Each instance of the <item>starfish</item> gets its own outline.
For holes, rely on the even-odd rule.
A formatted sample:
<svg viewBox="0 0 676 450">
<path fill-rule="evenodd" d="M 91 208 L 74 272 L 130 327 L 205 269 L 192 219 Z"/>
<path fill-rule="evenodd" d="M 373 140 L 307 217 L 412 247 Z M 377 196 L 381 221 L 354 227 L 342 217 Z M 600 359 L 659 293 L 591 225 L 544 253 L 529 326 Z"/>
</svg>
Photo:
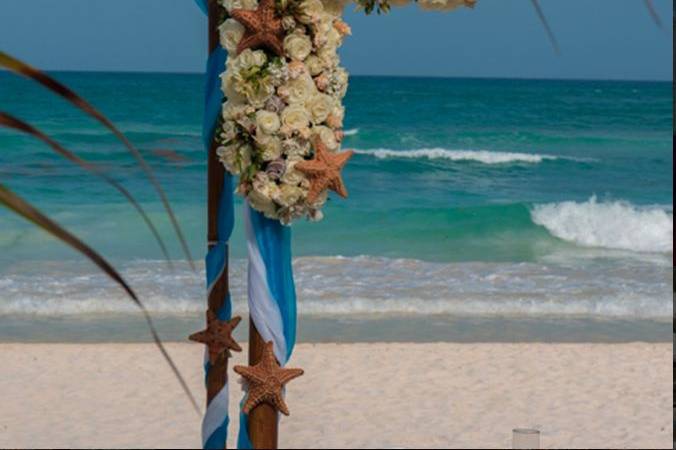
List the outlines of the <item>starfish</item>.
<svg viewBox="0 0 676 450">
<path fill-rule="evenodd" d="M 315 154 L 314 159 L 300 162 L 295 165 L 295 168 L 305 174 L 310 178 L 311 184 L 307 199 L 308 203 L 313 203 L 324 189 L 328 188 L 334 191 L 344 198 L 348 197 L 348 193 L 341 176 L 341 170 L 354 153 L 353 151 L 347 151 L 340 153 L 331 153 L 318 135 L 314 140 Z"/>
<path fill-rule="evenodd" d="M 279 56 L 284 56 L 283 39 L 285 34 L 281 19 L 276 15 L 275 4 L 275 0 L 261 0 L 257 9 L 255 10 L 233 9 L 230 13 L 231 17 L 241 23 L 245 27 L 245 32 L 237 47 L 237 54 L 248 48 L 253 49 L 263 47 L 270 49 Z"/>
<path fill-rule="evenodd" d="M 247 380 L 249 384 L 248 391 L 248 397 L 243 407 L 243 411 L 246 415 L 254 408 L 262 403 L 268 403 L 284 414 L 288 416 L 289 412 L 288 408 L 283 398 L 282 393 L 283 387 L 290 381 L 304 374 L 303 369 L 291 369 L 281 368 L 274 355 L 273 346 L 273 342 L 269 342 L 265 345 L 260 362 L 253 367 L 241 366 L 235 366 L 233 370 Z"/>
<path fill-rule="evenodd" d="M 233 331 L 241 321 L 241 317 L 235 317 L 228 321 L 222 321 L 217 318 L 216 314 L 209 310 L 207 312 L 207 329 L 190 335 L 189 340 L 206 344 L 209 352 L 209 360 L 211 364 L 215 364 L 220 356 L 225 353 L 229 357 L 231 356 L 230 349 L 241 353 L 242 349 L 231 335 Z"/>
</svg>

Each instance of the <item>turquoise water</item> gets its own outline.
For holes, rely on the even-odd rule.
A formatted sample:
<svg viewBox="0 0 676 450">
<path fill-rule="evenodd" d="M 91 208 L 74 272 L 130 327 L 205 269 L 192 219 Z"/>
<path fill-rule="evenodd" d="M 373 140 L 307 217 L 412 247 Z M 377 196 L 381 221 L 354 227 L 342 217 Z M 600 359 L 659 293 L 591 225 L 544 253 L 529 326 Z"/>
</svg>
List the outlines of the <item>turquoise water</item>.
<svg viewBox="0 0 676 450">
<path fill-rule="evenodd" d="M 345 147 L 358 151 L 345 173 L 350 200 L 332 199 L 327 206 L 323 223 L 294 223 L 294 248 L 301 314 L 311 318 L 443 315 L 457 317 L 536 317 L 671 320 L 672 311 L 673 183 L 672 92 L 671 83 L 354 77 L 348 94 Z M 73 167 L 30 138 L 0 130 L 0 179 L 119 264 L 157 314 L 196 316 L 203 308 L 201 278 L 181 265 L 172 273 L 159 261 L 160 253 L 140 219 L 113 189 Z M 206 203 L 205 153 L 201 146 L 202 80 L 201 75 L 60 73 L 55 76 L 77 90 L 107 114 L 147 156 L 169 194 L 196 258 L 204 255 Z M 133 309 L 116 289 L 68 250 L 5 212 L 0 210 L 0 314 L 64 316 L 131 313 Z M 8 74 L 0 74 L 0 103 L 2 109 L 32 123 L 81 156 L 101 164 L 143 202 L 169 241 L 172 231 L 153 192 L 130 157 L 105 130 L 41 88 Z M 239 221 L 232 242 L 235 309 L 243 310 L 244 241 Z M 166 159 L 158 149 L 178 152 L 180 160 Z M 178 245 L 170 245 L 172 256 L 181 257 Z"/>
</svg>

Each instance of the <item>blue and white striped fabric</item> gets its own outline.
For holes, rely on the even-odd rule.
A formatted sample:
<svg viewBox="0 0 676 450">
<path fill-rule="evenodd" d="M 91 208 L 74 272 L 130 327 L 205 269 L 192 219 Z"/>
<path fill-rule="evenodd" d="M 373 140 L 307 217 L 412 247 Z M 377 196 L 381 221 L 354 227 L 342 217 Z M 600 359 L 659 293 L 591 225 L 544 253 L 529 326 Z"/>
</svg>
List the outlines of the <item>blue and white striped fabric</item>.
<svg viewBox="0 0 676 450">
<path fill-rule="evenodd" d="M 284 226 L 277 220 L 268 219 L 245 203 L 244 208 L 244 218 L 249 260 L 248 273 L 248 301 L 251 319 L 265 342 L 273 341 L 275 355 L 282 366 L 286 364 L 292 353 L 296 339 L 296 298 L 291 259 L 291 231 L 289 227 Z M 243 449 L 252 448 L 248 433 L 246 416 L 241 412 L 238 448 Z"/>
<path fill-rule="evenodd" d="M 228 261 L 228 244 L 234 225 L 233 194 L 233 186 L 232 177 L 226 172 L 218 212 L 218 241 L 209 243 L 209 251 L 206 257 L 207 297 L 210 295 L 215 285 L 224 274 Z M 221 111 L 223 97 L 220 87 L 220 75 L 224 68 L 227 55 L 224 49 L 219 46 L 209 55 L 206 74 L 205 109 L 203 127 L 203 136 L 205 148 L 210 151 L 214 133 Z M 229 421 L 228 412 L 229 398 L 228 383 L 222 389 L 212 400 L 208 406 L 202 425 L 202 443 L 204 449 L 224 449 L 226 444 Z M 232 313 L 232 304 L 229 296 L 223 300 L 222 306 L 217 313 L 219 320 L 230 320 Z M 207 0 L 196 0 L 203 12 L 208 14 Z M 205 349 L 205 372 L 207 376 L 211 367 L 208 358 L 208 353 Z"/>
<path fill-rule="evenodd" d="M 248 299 L 251 318 L 264 340 L 273 342 L 275 354 L 281 365 L 285 365 L 293 350 L 296 338 L 296 298 L 291 261 L 291 230 L 276 220 L 268 219 L 245 203 L 244 213 L 249 259 L 248 282 Z M 228 259 L 228 242 L 232 233 L 234 222 L 232 177 L 226 172 L 219 208 L 218 227 L 218 242 L 210 242 L 210 249 L 206 259 L 208 294 L 223 273 Z M 205 147 L 209 151 L 223 100 L 220 85 L 220 74 L 224 70 L 227 54 L 219 45 L 210 56 L 207 67 L 206 100 L 203 133 Z M 227 383 L 209 405 L 203 421 L 202 430 L 203 445 L 205 449 L 224 448 L 226 442 L 228 425 L 228 388 Z M 246 416 L 241 412 L 238 445 L 239 449 L 251 449 L 252 445 L 249 439 Z M 223 306 L 218 314 L 220 320 L 230 320 L 232 311 L 231 298 L 224 299 Z M 208 15 L 208 0 L 195 0 L 203 12 Z M 205 369 L 208 373 L 210 368 L 205 351 Z"/>
</svg>

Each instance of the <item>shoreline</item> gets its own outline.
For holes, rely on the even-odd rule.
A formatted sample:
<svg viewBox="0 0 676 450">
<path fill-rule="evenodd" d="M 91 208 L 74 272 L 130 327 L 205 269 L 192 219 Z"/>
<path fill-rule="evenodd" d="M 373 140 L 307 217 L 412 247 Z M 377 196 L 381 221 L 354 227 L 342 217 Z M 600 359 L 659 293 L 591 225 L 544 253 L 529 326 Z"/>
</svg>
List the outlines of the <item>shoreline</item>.
<svg viewBox="0 0 676 450">
<path fill-rule="evenodd" d="M 286 393 L 292 416 L 282 418 L 281 448 L 437 447 L 472 448 L 510 448 L 513 427 L 536 427 L 542 431 L 542 448 L 671 448 L 673 432 L 672 411 L 672 343 L 597 344 L 470 344 L 466 343 L 402 344 L 299 344 L 289 366 L 305 368 L 306 375 L 290 385 Z M 196 416 L 153 344 L 0 344 L 0 378 L 3 382 L 3 413 L 0 419 L 0 447 L 67 448 L 99 447 L 138 448 L 193 448 L 199 445 L 200 418 Z M 169 343 L 167 347 L 198 399 L 203 396 L 202 350 L 199 345 Z M 237 379 L 231 372 L 231 422 L 230 443 L 234 442 L 238 419 L 235 408 L 242 393 Z M 230 364 L 241 364 L 246 356 L 239 353 Z"/>
<path fill-rule="evenodd" d="M 548 317 L 464 317 L 443 315 L 373 316 L 358 316 L 317 317 L 300 315 L 297 342 L 308 343 L 582 343 L 671 343 L 673 338 L 672 320 L 635 320 L 612 318 Z M 65 316 L 0 315 L 0 343 L 143 343 L 152 342 L 143 318 L 138 314 L 90 314 Z M 185 342 L 189 334 L 204 325 L 203 314 L 192 314 L 184 316 L 153 314 L 153 319 L 163 340 L 167 342 Z M 234 333 L 238 340 L 247 340 L 248 318 L 244 314 L 244 322 Z"/>
</svg>

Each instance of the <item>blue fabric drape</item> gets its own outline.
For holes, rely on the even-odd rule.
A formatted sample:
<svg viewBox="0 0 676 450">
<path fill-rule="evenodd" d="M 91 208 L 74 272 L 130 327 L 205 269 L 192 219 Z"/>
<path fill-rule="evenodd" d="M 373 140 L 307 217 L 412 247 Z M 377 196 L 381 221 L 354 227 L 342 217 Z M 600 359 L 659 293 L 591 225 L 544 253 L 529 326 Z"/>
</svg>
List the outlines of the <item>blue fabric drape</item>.
<svg viewBox="0 0 676 450">
<path fill-rule="evenodd" d="M 233 192 L 233 182 L 231 174 L 225 173 L 219 205 L 217 224 L 217 242 L 209 242 L 210 247 L 205 259 L 207 287 L 209 294 L 214 286 L 223 275 L 228 263 L 228 244 L 234 225 Z M 219 46 L 209 56 L 206 69 L 205 98 L 203 125 L 203 141 L 207 154 L 211 149 L 216 127 L 219 122 L 223 97 L 220 86 L 220 74 L 224 69 L 227 56 L 226 51 Z M 207 415 L 216 416 L 219 424 L 215 429 L 209 428 L 208 435 L 202 437 L 204 449 L 221 449 L 225 447 L 229 422 L 227 406 L 221 410 L 207 411 Z M 232 303 L 229 295 L 223 299 L 222 307 L 217 312 L 219 320 L 229 320 L 232 315 Z M 208 7 L 207 0 L 195 0 L 203 13 L 208 14 Z M 211 367 L 208 360 L 205 364 L 205 376 L 208 376 Z M 228 389 L 227 383 L 223 389 Z M 212 409 L 217 405 L 210 405 Z"/>
<path fill-rule="evenodd" d="M 278 358 L 283 365 L 292 353 L 296 338 L 296 298 L 291 259 L 291 230 L 276 220 L 267 219 L 261 213 L 248 209 L 253 240 L 264 266 L 265 276 L 255 282 L 264 288 L 258 292 L 266 292 L 265 299 L 249 298 L 250 304 L 264 301 L 274 305 L 275 317 L 266 314 L 256 319 L 267 325 L 280 323 L 284 330 L 277 330 L 276 336 L 284 336 L 279 346 Z M 223 274 L 228 262 L 228 243 L 234 227 L 233 188 L 233 177 L 226 171 L 218 213 L 218 242 L 210 242 L 210 249 L 206 257 L 207 286 L 210 293 L 214 285 Z M 225 67 L 227 52 L 219 46 L 209 56 L 206 73 L 205 100 L 203 131 L 204 147 L 210 152 L 223 101 L 220 76 Z M 227 414 L 227 406 L 220 406 L 221 411 L 210 410 L 213 402 L 207 412 L 213 420 L 207 426 L 203 425 L 203 440 L 204 449 L 224 448 L 229 421 Z M 247 417 L 241 412 L 238 440 L 238 449 L 252 449 L 247 426 Z M 229 296 L 223 300 L 223 306 L 218 313 L 219 319 L 226 320 L 231 319 L 232 309 L 231 300 Z M 195 0 L 204 13 L 208 15 L 208 0 Z M 211 366 L 206 361 L 205 368 L 207 376 Z M 204 434 L 205 428 L 210 431 Z"/>
</svg>

